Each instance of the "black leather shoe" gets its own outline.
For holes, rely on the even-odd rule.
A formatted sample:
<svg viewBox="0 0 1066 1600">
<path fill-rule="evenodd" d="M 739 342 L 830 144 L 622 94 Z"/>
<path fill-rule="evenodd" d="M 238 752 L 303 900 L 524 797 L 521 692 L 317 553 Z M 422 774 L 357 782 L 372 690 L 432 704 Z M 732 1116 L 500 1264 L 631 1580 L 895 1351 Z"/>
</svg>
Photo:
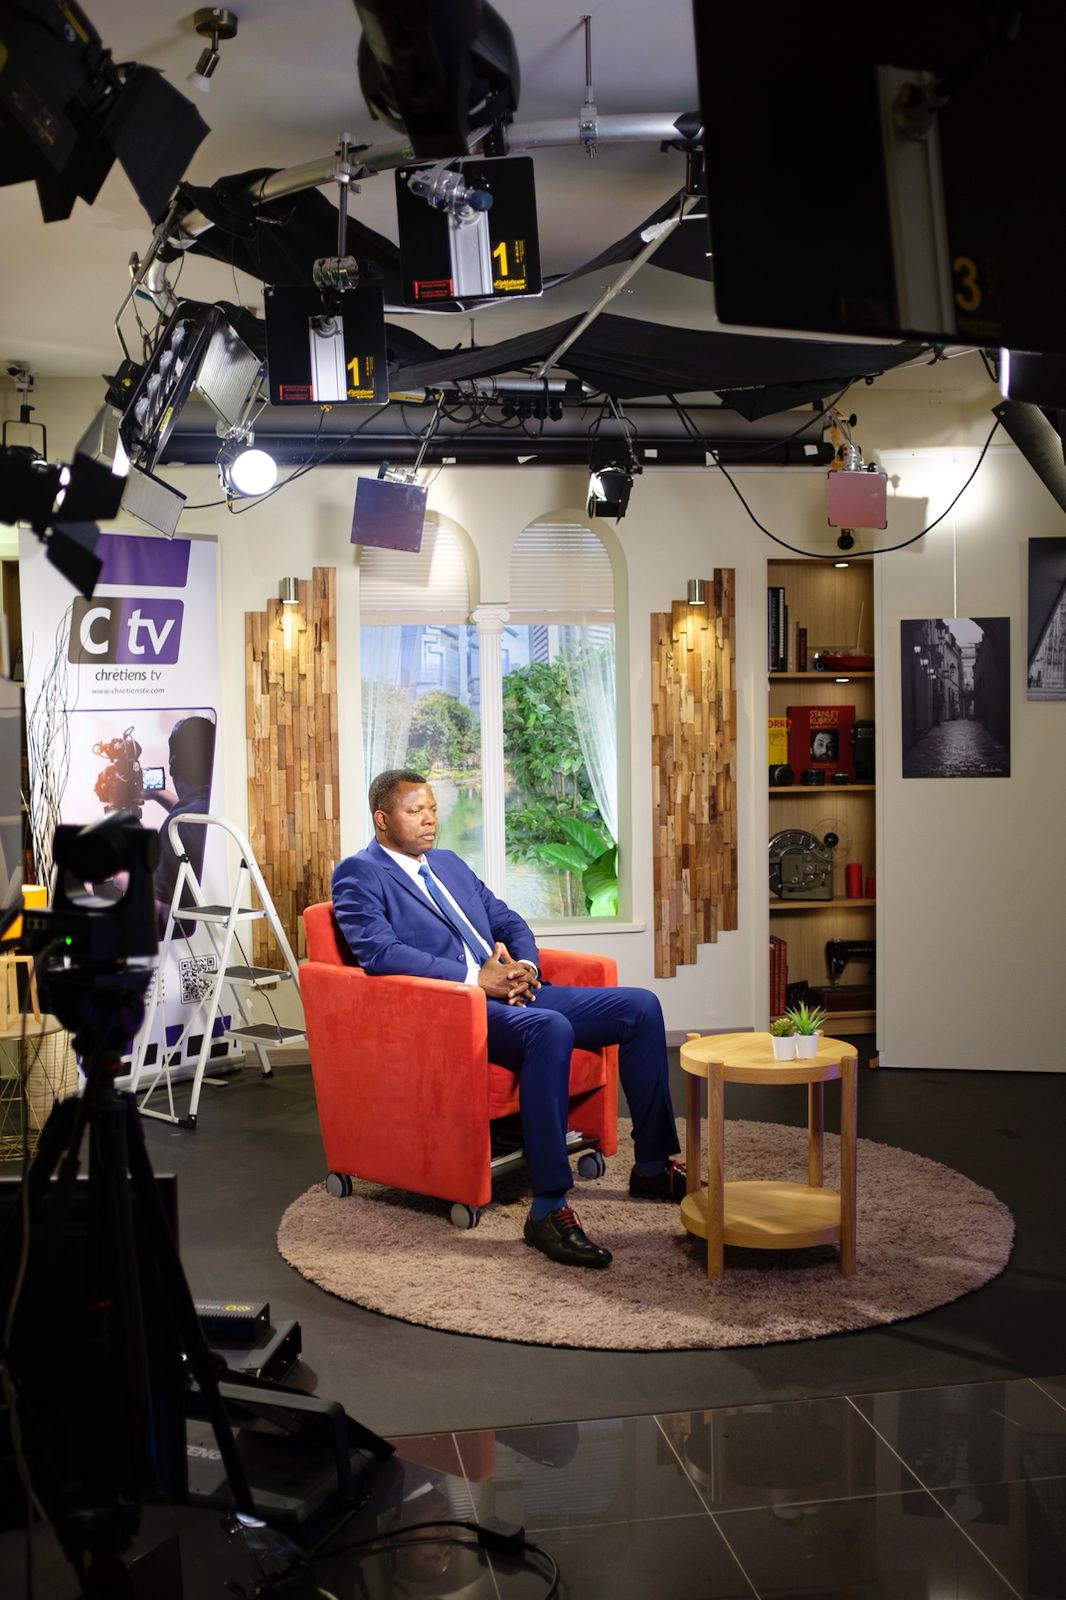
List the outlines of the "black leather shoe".
<svg viewBox="0 0 1066 1600">
<path fill-rule="evenodd" d="M 569 1206 L 563 1206 L 535 1222 L 528 1214 L 524 1227 L 524 1240 L 526 1244 L 540 1251 L 550 1259 L 565 1265 L 596 1268 L 608 1267 L 613 1258 L 611 1252 L 592 1243 L 583 1231 L 575 1214 Z"/>
<path fill-rule="evenodd" d="M 633 1198 L 661 1200 L 680 1204 L 686 1193 L 686 1170 L 684 1164 L 670 1160 L 660 1172 L 650 1176 L 641 1175 L 635 1166 L 631 1171 L 629 1179 L 629 1192 Z"/>
</svg>

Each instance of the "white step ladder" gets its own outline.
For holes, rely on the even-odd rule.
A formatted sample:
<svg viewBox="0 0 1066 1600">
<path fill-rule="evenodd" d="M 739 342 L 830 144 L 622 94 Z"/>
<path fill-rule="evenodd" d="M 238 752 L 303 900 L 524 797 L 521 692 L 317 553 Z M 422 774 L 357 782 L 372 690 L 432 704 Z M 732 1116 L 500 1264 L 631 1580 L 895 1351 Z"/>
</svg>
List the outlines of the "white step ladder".
<svg viewBox="0 0 1066 1600">
<path fill-rule="evenodd" d="M 200 1093 L 214 1038 L 215 1025 L 226 990 L 241 1024 L 223 1029 L 226 1037 L 246 1041 L 256 1051 L 264 1077 L 272 1076 L 268 1049 L 305 1041 L 305 1031 L 275 1023 L 254 1023 L 242 991 L 266 991 L 288 982 L 298 983 L 298 965 L 249 843 L 236 826 L 219 816 L 189 812 L 165 822 L 170 844 L 180 863 L 144 1023 L 135 1041 L 132 1055 L 129 1089 L 138 1096 L 140 1114 L 189 1128 L 196 1126 Z M 190 938 L 186 925 L 192 923 L 206 932 L 212 949 L 217 965 L 209 991 L 193 1007 L 175 1042 L 160 1044 L 158 1064 L 145 1065 L 162 982 L 174 936 Z M 241 859 L 229 905 L 207 903 L 178 830 L 188 824 L 222 828 L 236 844 Z M 266 918 L 285 964 L 278 969 L 242 962 L 230 964 L 234 942 L 243 958 L 237 927 Z M 196 1023 L 203 1028 L 194 1074 L 188 1111 L 183 1117 L 175 1111 L 172 1080 L 175 1069 L 183 1065 L 182 1046 Z M 150 1109 L 147 1102 L 161 1084 L 165 1084 L 168 1110 Z M 187 885 L 193 903 L 180 904 Z M 259 906 L 247 904 L 254 888 Z M 150 1080 L 142 1090 L 142 1077 Z"/>
</svg>

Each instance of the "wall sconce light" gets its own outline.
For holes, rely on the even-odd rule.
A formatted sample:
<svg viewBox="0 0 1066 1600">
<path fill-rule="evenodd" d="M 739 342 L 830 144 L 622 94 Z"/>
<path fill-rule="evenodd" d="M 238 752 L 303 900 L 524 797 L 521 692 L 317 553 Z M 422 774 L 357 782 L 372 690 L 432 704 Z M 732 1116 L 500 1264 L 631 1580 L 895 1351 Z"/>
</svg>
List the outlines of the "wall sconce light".
<svg viewBox="0 0 1066 1600">
<path fill-rule="evenodd" d="M 187 77 L 186 81 L 199 92 L 209 92 L 210 81 L 219 63 L 220 58 L 219 43 L 234 38 L 238 30 L 238 18 L 234 13 L 224 8 L 206 7 L 194 11 L 193 24 L 197 34 L 210 41 L 199 57 L 195 69 Z"/>
<path fill-rule="evenodd" d="M 699 578 L 687 579 L 687 604 L 692 605 L 706 605 L 706 580 Z"/>
<path fill-rule="evenodd" d="M 294 577 L 286 577 L 281 580 L 279 586 L 279 598 L 284 606 L 295 606 L 299 604 L 298 579 Z"/>
</svg>

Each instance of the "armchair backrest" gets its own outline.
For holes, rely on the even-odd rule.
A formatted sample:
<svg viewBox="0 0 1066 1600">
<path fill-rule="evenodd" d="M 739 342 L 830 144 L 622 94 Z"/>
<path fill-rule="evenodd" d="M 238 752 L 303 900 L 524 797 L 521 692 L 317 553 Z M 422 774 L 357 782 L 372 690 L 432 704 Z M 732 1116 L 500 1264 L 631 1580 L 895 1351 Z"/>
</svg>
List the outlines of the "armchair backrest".
<svg viewBox="0 0 1066 1600">
<path fill-rule="evenodd" d="M 314 962 L 348 966 L 356 964 L 343 941 L 335 922 L 332 905 L 329 901 L 306 906 L 304 914 L 305 941 L 308 959 Z"/>
</svg>

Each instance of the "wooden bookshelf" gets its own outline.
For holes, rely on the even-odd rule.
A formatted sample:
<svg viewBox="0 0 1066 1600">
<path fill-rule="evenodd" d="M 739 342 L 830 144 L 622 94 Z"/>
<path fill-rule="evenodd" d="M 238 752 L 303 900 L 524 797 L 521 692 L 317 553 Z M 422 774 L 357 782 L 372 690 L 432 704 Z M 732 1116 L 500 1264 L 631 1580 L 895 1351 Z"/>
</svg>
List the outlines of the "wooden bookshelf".
<svg viewBox="0 0 1066 1600">
<path fill-rule="evenodd" d="M 770 933 L 786 940 L 789 983 L 804 979 L 815 988 L 829 983 L 824 947 L 829 939 L 874 940 L 876 929 L 876 899 L 845 896 L 845 867 L 850 860 L 860 862 L 864 879 L 876 869 L 876 782 L 842 784 L 769 786 L 771 835 L 788 828 L 803 829 L 820 836 L 831 829 L 839 834 L 842 842 L 835 852 L 831 900 L 786 900 L 770 895 Z M 831 563 L 798 559 L 769 560 L 767 580 L 769 586 L 783 586 L 789 611 L 789 662 L 794 661 L 796 626 L 806 627 L 808 659 L 818 650 L 833 647 L 871 651 L 873 635 L 873 567 L 870 561 L 855 560 L 845 569 Z M 769 671 L 768 676 L 768 716 L 784 717 L 790 705 L 854 705 L 856 719 L 874 719 L 875 671 Z M 835 1034 L 876 1032 L 876 1016 L 873 1010 L 831 1011 L 827 1026 Z M 853 962 L 839 980 L 844 985 L 866 981 L 869 970 Z"/>
</svg>

